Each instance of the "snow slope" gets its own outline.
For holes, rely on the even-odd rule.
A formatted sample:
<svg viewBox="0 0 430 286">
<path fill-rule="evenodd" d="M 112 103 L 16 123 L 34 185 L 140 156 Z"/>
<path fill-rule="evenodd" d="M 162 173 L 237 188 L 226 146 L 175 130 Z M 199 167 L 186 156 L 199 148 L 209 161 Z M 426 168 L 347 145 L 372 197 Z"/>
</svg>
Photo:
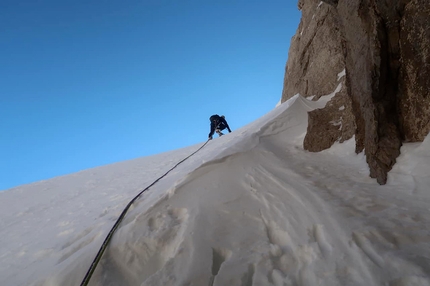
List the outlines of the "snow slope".
<svg viewBox="0 0 430 286">
<path fill-rule="evenodd" d="M 408 144 L 402 147 L 402 154 L 389 176 L 388 185 L 380 186 L 369 176 L 364 154 L 355 154 L 353 139 L 319 153 L 310 153 L 303 150 L 302 145 L 307 125 L 307 111 L 324 106 L 333 94 L 312 102 L 297 95 L 252 124 L 209 142 L 203 149 L 180 165 L 149 190 L 133 205 L 111 242 L 91 280 L 90 285 L 370 285 L 430 285 L 430 157 L 430 136 L 421 144 Z M 129 200 L 177 163 L 200 147 L 203 143 L 183 149 L 88 170 L 74 174 L 23 186 L 0 193 L 0 275 L 1 285 L 79 285 L 106 235 Z"/>
</svg>

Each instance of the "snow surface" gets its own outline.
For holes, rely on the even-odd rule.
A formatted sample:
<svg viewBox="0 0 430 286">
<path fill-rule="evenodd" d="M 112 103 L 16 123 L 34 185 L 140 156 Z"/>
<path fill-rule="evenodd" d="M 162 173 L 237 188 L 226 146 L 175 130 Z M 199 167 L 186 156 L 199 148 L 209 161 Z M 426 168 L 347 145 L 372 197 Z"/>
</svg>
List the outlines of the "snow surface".
<svg viewBox="0 0 430 286">
<path fill-rule="evenodd" d="M 346 69 L 344 69 L 339 73 L 338 73 L 337 77 L 337 81 L 338 81 L 343 77 L 346 75 Z"/>
<path fill-rule="evenodd" d="M 397 163 L 389 175 L 387 185 L 381 186 L 368 176 L 369 172 L 364 154 L 355 154 L 354 139 L 319 153 L 303 151 L 302 144 L 307 126 L 307 111 L 324 106 L 331 95 L 314 102 L 297 95 L 255 122 L 222 137 L 212 140 L 200 151 L 175 169 L 146 192 L 131 208 L 112 240 L 91 280 L 90 285 L 364 285 L 430 285 L 430 135 L 424 142 L 404 145 Z M 199 148 L 202 143 L 175 151 L 87 170 L 77 173 L 19 187 L 0 193 L 0 285 L 79 285 L 106 235 L 125 206 L 134 196 L 181 160 Z"/>
</svg>

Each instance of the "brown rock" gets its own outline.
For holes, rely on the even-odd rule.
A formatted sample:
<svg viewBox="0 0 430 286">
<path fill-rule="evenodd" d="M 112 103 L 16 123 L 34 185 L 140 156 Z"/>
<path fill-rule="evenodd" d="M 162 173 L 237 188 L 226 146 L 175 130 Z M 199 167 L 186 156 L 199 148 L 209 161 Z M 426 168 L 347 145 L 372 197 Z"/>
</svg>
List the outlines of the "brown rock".
<svg viewBox="0 0 430 286">
<path fill-rule="evenodd" d="M 407 142 L 423 141 L 425 137 L 430 131 L 430 25 L 430 1 L 426 0 L 419 1 L 415 0 L 408 3 L 405 7 L 403 16 L 400 22 L 401 28 L 399 35 L 400 47 L 402 54 L 402 63 L 400 71 L 400 83 L 399 110 L 401 127 L 404 139 Z"/>
<path fill-rule="evenodd" d="M 282 101 L 286 100 L 298 93 L 305 97 L 313 96 L 313 100 L 318 100 L 321 96 L 330 94 L 342 83 L 342 89 L 325 108 L 313 111 L 309 113 L 308 131 L 304 141 L 304 149 L 315 152 L 329 148 L 336 141 L 342 142 L 353 137 L 355 130 L 355 125 L 351 105 L 351 101 L 347 93 L 345 77 L 342 77 L 339 82 L 338 74 L 345 69 L 344 43 L 341 36 L 340 25 L 336 9 L 326 4 L 321 5 L 321 1 L 304 1 L 299 1 L 299 9 L 302 9 L 302 18 L 297 33 L 292 39 L 289 54 L 289 59 L 286 69 Z"/>
<path fill-rule="evenodd" d="M 328 5 L 319 5 L 320 1 L 315 0 L 309 1 L 302 0 L 298 2 L 302 10 L 302 18 L 296 34 L 292 39 L 286 68 L 282 101 L 285 101 L 299 92 L 303 96 L 315 96 L 318 98 L 323 95 L 329 94 L 335 90 L 337 86 L 337 74 L 345 69 L 345 58 L 342 51 L 343 45 L 341 36 L 340 25 L 335 8 Z"/>
<path fill-rule="evenodd" d="M 350 0 L 346 1 L 324 0 L 325 4 L 314 0 L 299 0 L 299 6 L 302 10 L 302 19 L 297 33 L 292 40 L 286 71 L 282 102 L 299 92 L 306 97 L 314 94 L 317 100 L 321 95 L 331 93 L 338 85 L 336 74 L 345 66 L 347 75 L 343 83 L 344 89 L 323 109 L 310 112 L 308 130 L 304 143 L 304 149 L 318 151 L 328 148 L 337 140 L 342 141 L 348 139 L 355 132 L 356 152 L 361 152 L 364 148 L 371 175 L 382 185 L 387 181 L 387 173 L 395 163 L 403 140 L 410 142 L 423 140 L 430 130 L 430 56 L 429 52 L 430 36 L 430 0 Z M 339 131 L 333 122 L 341 122 L 343 127 Z M 344 112 L 339 112 L 340 105 L 345 106 Z"/>
<path fill-rule="evenodd" d="M 336 141 L 341 143 L 349 139 L 354 135 L 355 127 L 354 118 L 352 112 L 352 108 L 351 101 L 345 99 L 347 96 L 346 87 L 343 87 L 327 104 L 325 108 L 321 109 L 317 109 L 310 112 L 309 113 L 307 133 L 304 139 L 303 146 L 304 144 L 304 149 L 313 152 L 318 152 L 331 147 Z"/>
</svg>

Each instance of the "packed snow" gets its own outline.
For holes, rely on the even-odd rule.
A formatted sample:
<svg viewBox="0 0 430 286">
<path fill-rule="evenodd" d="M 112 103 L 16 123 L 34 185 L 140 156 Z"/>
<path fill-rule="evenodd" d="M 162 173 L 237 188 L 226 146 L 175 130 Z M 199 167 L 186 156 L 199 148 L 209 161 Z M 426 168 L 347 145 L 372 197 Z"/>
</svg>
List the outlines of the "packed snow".
<svg viewBox="0 0 430 286">
<path fill-rule="evenodd" d="M 354 138 L 320 153 L 306 152 L 302 146 L 307 126 L 307 111 L 323 107 L 332 94 L 314 102 L 297 95 L 258 120 L 229 134 L 210 141 L 204 148 L 181 164 L 142 195 L 131 208 L 114 236 L 88 285 L 277 285 L 388 285 L 392 286 L 430 285 L 430 136 L 422 143 L 405 144 L 395 166 L 389 174 L 387 185 L 381 186 L 371 179 L 364 154 L 355 154 Z M 84 277 L 105 237 L 123 209 L 133 197 L 184 158 L 202 146 L 203 142 L 194 146 L 157 155 L 96 168 L 0 192 L 0 275 L 1 285 L 11 286 L 20 285 L 79 285 Z"/>
<path fill-rule="evenodd" d="M 343 77 L 346 75 L 346 69 L 344 69 L 339 73 L 338 73 L 337 77 L 337 81 L 338 81 Z"/>
</svg>

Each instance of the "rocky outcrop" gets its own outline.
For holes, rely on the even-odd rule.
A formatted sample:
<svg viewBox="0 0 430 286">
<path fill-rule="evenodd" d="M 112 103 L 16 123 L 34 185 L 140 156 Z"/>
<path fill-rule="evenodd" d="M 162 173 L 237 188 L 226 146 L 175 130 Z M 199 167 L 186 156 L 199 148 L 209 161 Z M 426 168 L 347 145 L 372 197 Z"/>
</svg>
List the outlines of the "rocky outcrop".
<svg viewBox="0 0 430 286">
<path fill-rule="evenodd" d="M 343 54 L 343 47 L 342 36 L 339 28 L 333 29 L 341 26 L 335 9 L 328 5 L 319 5 L 317 1 L 299 1 L 299 9 L 301 6 L 302 18 L 297 31 L 291 42 L 285 76 L 283 95 L 283 101 L 295 94 L 291 93 L 299 93 L 304 96 L 314 96 L 319 97 L 333 92 L 337 86 L 337 74 L 345 68 L 345 58 Z"/>
<path fill-rule="evenodd" d="M 302 11 L 302 19 L 298 30 L 292 41 L 286 71 L 282 102 L 298 92 L 305 96 L 328 94 L 333 91 L 338 82 L 334 75 L 338 73 L 343 65 L 346 71 L 346 77 L 343 83 L 344 89 L 323 109 L 310 113 L 308 132 L 305 139 L 304 146 L 307 150 L 316 151 L 330 147 L 334 141 L 347 139 L 351 134 L 355 134 L 356 152 L 364 150 L 370 169 L 370 176 L 376 178 L 381 185 L 387 181 L 387 173 L 392 167 L 399 153 L 402 142 L 411 142 L 422 141 L 430 130 L 430 55 L 429 51 L 430 37 L 430 0 L 351 0 L 345 1 L 327 0 L 323 1 L 311 0 L 299 0 L 299 7 Z M 333 122 L 342 122 L 342 132 L 334 133 Z M 338 104 L 345 106 L 344 112 L 340 113 L 335 110 Z"/>
<path fill-rule="evenodd" d="M 350 98 L 348 97 L 344 73 L 345 69 L 344 43 L 340 29 L 340 24 L 336 9 L 328 5 L 323 5 L 316 1 L 299 1 L 299 8 L 302 12 L 302 18 L 297 33 L 292 39 L 286 68 L 282 101 L 286 100 L 297 93 L 317 101 L 321 96 L 331 94 L 337 87 L 341 88 L 327 105 L 325 109 L 315 110 L 309 113 L 308 128 L 307 134 L 304 140 L 304 149 L 315 152 L 329 148 L 336 141 L 342 142 L 353 137 L 355 130 L 355 125 Z"/>
<path fill-rule="evenodd" d="M 346 140 L 350 139 L 354 135 L 355 125 L 351 102 L 347 96 L 347 90 L 344 84 L 345 83 L 344 76 L 340 81 L 340 82 L 334 96 L 327 104 L 324 109 L 317 109 L 308 113 L 308 125 L 307 132 L 303 144 L 305 149 L 314 152 L 321 151 L 330 147 L 337 141 L 341 143 Z"/>
</svg>

